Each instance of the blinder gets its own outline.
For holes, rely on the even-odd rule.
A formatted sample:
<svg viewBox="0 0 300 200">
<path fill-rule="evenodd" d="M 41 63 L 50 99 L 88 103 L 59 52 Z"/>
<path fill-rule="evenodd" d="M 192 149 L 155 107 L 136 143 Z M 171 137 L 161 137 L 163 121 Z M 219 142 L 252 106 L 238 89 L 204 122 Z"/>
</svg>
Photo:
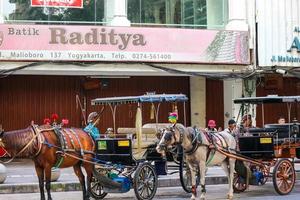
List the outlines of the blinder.
<svg viewBox="0 0 300 200">
<path fill-rule="evenodd" d="M 172 137 L 174 136 L 173 132 L 169 131 L 167 133 L 166 132 L 164 137 L 165 141 L 171 141 Z"/>
<path fill-rule="evenodd" d="M 0 147 L 4 148 L 5 146 L 2 140 L 3 134 L 4 134 L 4 130 L 2 129 L 0 133 Z"/>
<path fill-rule="evenodd" d="M 175 127 L 171 127 L 169 131 L 164 134 L 164 140 L 167 141 L 171 141 L 172 139 L 173 137 L 175 142 L 173 143 L 176 145 L 180 145 L 182 143 L 183 139 L 184 130 L 179 129 L 178 127 L 174 126 Z M 178 130 L 180 135 L 179 140 L 178 142 L 175 135 L 175 131 L 176 127 Z"/>
</svg>

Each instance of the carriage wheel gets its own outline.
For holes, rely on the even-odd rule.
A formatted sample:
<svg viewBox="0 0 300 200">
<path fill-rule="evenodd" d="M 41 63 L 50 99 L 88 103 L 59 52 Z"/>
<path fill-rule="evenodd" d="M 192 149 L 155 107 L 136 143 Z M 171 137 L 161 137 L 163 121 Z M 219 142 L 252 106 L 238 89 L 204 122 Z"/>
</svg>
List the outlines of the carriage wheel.
<svg viewBox="0 0 300 200">
<path fill-rule="evenodd" d="M 144 162 L 145 163 L 140 163 L 135 172 L 134 177 L 134 182 L 133 180 L 135 194 L 137 199 L 140 200 L 151 200 L 155 196 L 158 184 L 158 180 L 157 175 L 155 170 L 151 165 L 150 163 Z"/>
<path fill-rule="evenodd" d="M 180 180 L 180 182 L 182 187 L 185 192 L 190 193 L 192 192 L 192 188 L 191 173 L 189 166 L 187 165 L 185 160 L 184 157 L 180 160 L 179 170 Z M 196 185 L 198 186 L 200 182 L 200 174 L 199 170 L 197 170 L 196 175 Z"/>
<path fill-rule="evenodd" d="M 234 175 L 233 183 L 233 187 L 234 193 L 239 193 L 244 192 L 247 188 L 246 180 L 240 176 L 236 173 Z"/>
<path fill-rule="evenodd" d="M 108 194 L 104 192 L 103 187 L 97 178 L 98 177 L 99 173 L 96 168 L 94 168 L 93 173 L 93 175 L 91 183 L 91 189 L 90 193 L 93 198 L 97 200 L 100 199 L 102 199 Z"/>
<path fill-rule="evenodd" d="M 278 162 L 274 168 L 273 173 L 273 184 L 275 189 L 277 193 L 281 195 L 285 195 L 289 194 L 292 190 L 295 184 L 295 179 L 296 175 L 295 174 L 295 170 L 293 165 L 291 161 L 287 159 L 283 159 L 279 161 Z"/>
<path fill-rule="evenodd" d="M 90 193 L 93 198 L 97 200 L 100 199 L 102 199 L 108 194 L 103 191 L 103 187 L 98 180 L 94 177 L 93 176 L 91 183 L 91 189 Z"/>
</svg>

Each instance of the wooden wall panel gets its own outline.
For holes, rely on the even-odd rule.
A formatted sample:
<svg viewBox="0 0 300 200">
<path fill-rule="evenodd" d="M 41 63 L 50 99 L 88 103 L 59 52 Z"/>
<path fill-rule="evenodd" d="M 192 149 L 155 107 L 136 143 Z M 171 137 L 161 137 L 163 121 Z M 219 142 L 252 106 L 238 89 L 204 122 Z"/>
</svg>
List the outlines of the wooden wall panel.
<svg viewBox="0 0 300 200">
<path fill-rule="evenodd" d="M 223 81 L 218 80 L 206 79 L 206 125 L 210 119 L 216 120 L 217 128 L 220 127 L 224 128 L 224 102 L 223 98 L 224 94 Z"/>
<path fill-rule="evenodd" d="M 256 95 L 259 96 L 263 96 L 277 94 L 281 96 L 300 95 L 300 91 L 296 88 L 298 87 L 296 86 L 300 84 L 300 79 L 288 77 L 287 77 L 283 79 L 283 87 L 281 88 L 268 89 L 268 87 L 266 87 L 264 79 L 258 84 Z M 278 120 L 279 116 L 285 116 L 287 122 L 288 120 L 287 104 L 265 104 L 264 107 L 264 116 L 265 124 L 268 123 L 277 123 L 277 118 Z M 299 104 L 297 108 L 297 104 L 292 104 L 291 115 L 291 120 L 295 118 L 299 121 L 300 120 L 299 115 L 300 115 Z M 262 127 L 262 107 L 261 105 L 257 107 L 257 125 L 258 127 Z"/>
<path fill-rule="evenodd" d="M 45 117 L 49 117 L 52 113 L 56 113 L 62 118 L 68 118 L 70 122 L 70 126 L 79 127 L 83 126 L 81 111 L 76 104 L 76 96 L 78 94 L 84 106 L 84 97 L 86 97 L 87 114 L 93 111 L 99 111 L 102 106 L 90 106 L 90 100 L 94 98 L 101 97 L 136 95 L 142 95 L 146 92 L 167 93 L 183 93 L 189 96 L 189 77 L 134 77 L 123 79 L 107 79 L 108 86 L 104 87 L 103 86 L 89 90 L 85 90 L 83 86 L 85 82 L 83 77 L 59 76 L 11 76 L 0 79 L 0 123 L 6 131 L 25 128 L 29 125 L 32 119 L 38 124 L 42 124 Z M 118 107 L 117 115 L 117 124 L 119 127 L 124 126 L 134 126 L 136 109 L 136 105 L 126 105 Z M 109 127 L 113 126 L 111 114 L 108 106 L 104 112 L 99 127 L 103 133 Z M 159 121 L 166 122 L 168 114 L 172 109 L 172 104 L 163 104 L 160 109 Z M 144 123 L 151 123 L 156 121 L 150 118 L 150 110 L 151 106 L 144 104 L 143 111 L 143 115 Z M 182 104 L 178 104 L 179 114 L 179 121 L 183 123 L 183 109 Z M 190 120 L 190 107 L 188 102 L 186 106 L 187 112 L 187 121 L 189 126 Z"/>
<path fill-rule="evenodd" d="M 50 117 L 52 113 L 57 113 L 62 118 L 68 118 L 70 122 L 70 126 L 78 126 L 80 123 L 80 114 L 79 110 L 76 110 L 76 104 L 75 97 L 80 91 L 80 83 L 78 78 L 74 77 L 50 76 L 11 76 L 0 79 L 0 123 L 6 131 L 28 127 L 32 119 L 36 124 L 42 124 L 45 117 Z"/>
</svg>

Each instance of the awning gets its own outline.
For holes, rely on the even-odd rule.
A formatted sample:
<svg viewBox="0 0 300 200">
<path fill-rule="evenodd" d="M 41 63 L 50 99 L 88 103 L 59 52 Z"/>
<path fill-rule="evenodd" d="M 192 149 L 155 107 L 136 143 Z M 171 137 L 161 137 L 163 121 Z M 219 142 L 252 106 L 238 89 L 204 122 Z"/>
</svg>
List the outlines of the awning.
<svg viewBox="0 0 300 200">
<path fill-rule="evenodd" d="M 100 77 L 103 76 L 151 76 L 193 76 L 197 75 L 208 76 L 221 76 L 240 75 L 248 72 L 247 66 L 237 65 L 220 65 L 186 64 L 163 64 L 159 63 L 155 64 L 151 63 L 103 63 L 105 62 L 99 63 L 59 62 L 1 62 L 0 64 L 1 68 L 0 73 L 1 74 L 7 70 L 11 70 L 5 74 L 24 75 L 59 75 L 82 76 Z"/>
<path fill-rule="evenodd" d="M 188 98 L 183 94 L 144 94 L 146 95 L 134 96 L 128 96 L 116 97 L 98 98 L 91 100 L 91 104 L 94 105 L 99 105 L 118 104 L 137 103 L 144 103 L 144 102 L 148 103 L 161 102 L 183 102 L 188 100 Z"/>
</svg>

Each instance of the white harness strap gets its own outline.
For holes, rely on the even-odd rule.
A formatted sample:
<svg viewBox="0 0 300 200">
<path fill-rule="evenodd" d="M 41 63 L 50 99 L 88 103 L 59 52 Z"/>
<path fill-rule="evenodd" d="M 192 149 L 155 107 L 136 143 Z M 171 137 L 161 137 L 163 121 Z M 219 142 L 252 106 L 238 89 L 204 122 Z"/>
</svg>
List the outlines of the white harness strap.
<svg viewBox="0 0 300 200">
<path fill-rule="evenodd" d="M 79 138 L 78 137 L 77 133 L 72 129 L 69 129 L 72 134 L 73 132 L 73 134 L 75 137 L 78 143 L 80 148 L 80 153 L 82 157 L 84 154 L 83 150 L 82 145 Z"/>
</svg>

